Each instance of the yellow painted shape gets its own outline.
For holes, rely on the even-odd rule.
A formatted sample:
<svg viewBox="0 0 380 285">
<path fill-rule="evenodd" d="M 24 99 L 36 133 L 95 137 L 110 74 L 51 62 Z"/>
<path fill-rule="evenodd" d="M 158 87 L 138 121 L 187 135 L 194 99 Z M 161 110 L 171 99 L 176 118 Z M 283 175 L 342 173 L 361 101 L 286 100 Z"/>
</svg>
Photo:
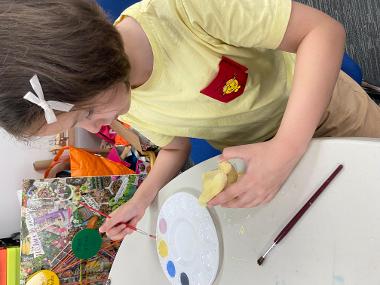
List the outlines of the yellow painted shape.
<svg viewBox="0 0 380 285">
<path fill-rule="evenodd" d="M 168 247 L 165 241 L 163 240 L 162 239 L 159 243 L 158 247 L 158 251 L 160 255 L 160 256 L 164 258 L 168 256 Z"/>
</svg>

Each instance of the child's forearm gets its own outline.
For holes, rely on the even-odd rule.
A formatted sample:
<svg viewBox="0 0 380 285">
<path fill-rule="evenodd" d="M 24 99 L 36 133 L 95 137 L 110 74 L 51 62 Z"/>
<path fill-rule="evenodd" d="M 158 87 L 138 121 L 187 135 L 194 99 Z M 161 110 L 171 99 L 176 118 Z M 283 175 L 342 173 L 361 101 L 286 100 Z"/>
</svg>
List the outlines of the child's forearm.
<svg viewBox="0 0 380 285">
<path fill-rule="evenodd" d="M 340 69 L 342 57 L 344 52 L 345 34 L 344 30 L 339 24 L 332 22 L 329 22 L 316 28 L 307 35 L 302 41 L 298 47 L 293 86 L 287 107 L 280 127 L 275 139 L 279 140 L 286 145 L 287 149 L 297 154 L 302 155 L 305 151 L 328 105 L 332 95 Z"/>
<path fill-rule="evenodd" d="M 141 201 L 144 201 L 147 207 L 153 200 L 160 189 L 174 177 L 175 177 L 184 164 L 189 154 L 190 148 L 190 144 L 188 139 L 176 138 L 174 143 L 174 147 L 166 147 L 161 149 L 154 164 L 154 165 L 148 175 L 139 188 L 135 195 L 135 197 Z"/>
</svg>

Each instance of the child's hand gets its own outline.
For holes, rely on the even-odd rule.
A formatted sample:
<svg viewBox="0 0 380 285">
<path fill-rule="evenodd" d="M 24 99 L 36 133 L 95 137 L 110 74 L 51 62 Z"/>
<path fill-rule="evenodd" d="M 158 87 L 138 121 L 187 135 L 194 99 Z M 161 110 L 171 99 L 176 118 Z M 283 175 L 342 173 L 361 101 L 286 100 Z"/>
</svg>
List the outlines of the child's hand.
<svg viewBox="0 0 380 285">
<path fill-rule="evenodd" d="M 99 229 L 99 233 L 106 233 L 108 237 L 112 240 L 121 240 L 128 234 L 133 233 L 133 230 L 126 227 L 125 223 L 135 226 L 138 222 L 143 216 L 148 205 L 137 199 L 133 198 L 110 214 L 111 218 L 109 219 L 107 218 L 103 225 Z"/>
<path fill-rule="evenodd" d="M 242 158 L 246 164 L 246 173 L 241 176 L 237 182 L 228 187 L 211 200 L 208 204 L 210 206 L 220 205 L 224 207 L 239 208 L 247 208 L 256 206 L 268 202 L 274 197 L 293 169 L 303 154 L 297 151 L 293 151 L 287 146 L 274 139 L 266 142 L 226 148 L 223 152 L 221 159 Z"/>
</svg>

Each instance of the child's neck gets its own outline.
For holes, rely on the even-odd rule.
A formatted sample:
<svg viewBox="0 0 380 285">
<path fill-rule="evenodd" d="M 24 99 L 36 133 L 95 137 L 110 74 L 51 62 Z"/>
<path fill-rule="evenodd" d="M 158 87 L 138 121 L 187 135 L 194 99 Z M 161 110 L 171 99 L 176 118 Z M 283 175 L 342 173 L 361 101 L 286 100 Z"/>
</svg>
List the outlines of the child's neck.
<svg viewBox="0 0 380 285">
<path fill-rule="evenodd" d="M 137 21 L 130 17 L 126 17 L 121 23 L 117 25 L 117 28 L 120 33 L 123 40 L 124 48 L 129 60 L 131 66 L 130 77 L 130 83 L 133 89 L 140 86 L 146 82 L 149 78 L 152 72 L 153 68 L 153 53 L 148 39 L 145 33 Z"/>
</svg>

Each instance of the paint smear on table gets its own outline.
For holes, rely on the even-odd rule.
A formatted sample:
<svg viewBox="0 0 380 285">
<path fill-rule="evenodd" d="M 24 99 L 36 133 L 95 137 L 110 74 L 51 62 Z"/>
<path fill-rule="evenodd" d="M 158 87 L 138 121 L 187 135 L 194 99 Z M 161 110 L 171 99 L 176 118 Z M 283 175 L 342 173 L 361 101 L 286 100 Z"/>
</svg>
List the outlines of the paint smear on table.
<svg viewBox="0 0 380 285">
<path fill-rule="evenodd" d="M 239 262 L 245 262 L 243 263 L 249 262 L 251 261 L 247 258 L 243 258 L 237 257 L 232 256 L 231 259 Z"/>
<path fill-rule="evenodd" d="M 333 285 L 342 285 L 346 282 L 344 282 L 344 278 L 341 276 L 334 275 L 333 278 Z"/>
<path fill-rule="evenodd" d="M 245 227 L 242 225 L 241 226 L 239 232 L 240 235 L 244 235 L 246 231 Z"/>
</svg>

